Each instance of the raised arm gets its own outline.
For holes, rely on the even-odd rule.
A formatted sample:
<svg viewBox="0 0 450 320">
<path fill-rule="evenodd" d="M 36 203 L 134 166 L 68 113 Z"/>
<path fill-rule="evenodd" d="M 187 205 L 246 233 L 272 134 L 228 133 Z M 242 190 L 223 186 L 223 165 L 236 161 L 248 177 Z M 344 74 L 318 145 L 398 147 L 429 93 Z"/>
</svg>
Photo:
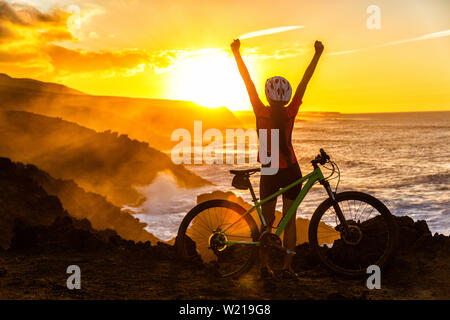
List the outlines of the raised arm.
<svg viewBox="0 0 450 320">
<path fill-rule="evenodd" d="M 320 41 L 316 41 L 315 44 L 315 54 L 304 75 L 295 93 L 294 98 L 298 100 L 302 100 L 307 86 L 315 70 L 318 63 L 320 57 L 324 49 L 323 45 Z"/>
<path fill-rule="evenodd" d="M 231 45 L 231 49 L 235 58 L 240 74 L 244 81 L 252 105 L 254 109 L 262 105 L 262 103 L 259 97 L 255 86 L 251 78 L 248 70 L 241 56 L 239 51 L 240 47 L 240 40 L 236 38 Z"/>
</svg>

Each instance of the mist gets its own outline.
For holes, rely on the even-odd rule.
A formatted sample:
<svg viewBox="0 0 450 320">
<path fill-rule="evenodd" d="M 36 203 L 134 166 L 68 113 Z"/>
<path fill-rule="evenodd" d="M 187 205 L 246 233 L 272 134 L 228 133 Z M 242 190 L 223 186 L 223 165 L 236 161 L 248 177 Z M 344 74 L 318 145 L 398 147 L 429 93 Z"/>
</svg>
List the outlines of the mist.
<svg viewBox="0 0 450 320">
<path fill-rule="evenodd" d="M 196 188 L 185 188 L 180 186 L 176 181 L 175 177 L 169 171 L 159 172 L 153 183 L 147 186 L 136 188 L 138 192 L 142 194 L 146 200 L 139 206 L 124 206 L 123 209 L 134 212 L 136 217 L 149 226 L 145 229 L 159 238 L 167 241 L 173 238 L 177 231 L 178 226 L 182 219 L 188 212 L 192 208 L 196 205 L 197 195 L 216 189 L 212 186 L 208 186 Z"/>
</svg>

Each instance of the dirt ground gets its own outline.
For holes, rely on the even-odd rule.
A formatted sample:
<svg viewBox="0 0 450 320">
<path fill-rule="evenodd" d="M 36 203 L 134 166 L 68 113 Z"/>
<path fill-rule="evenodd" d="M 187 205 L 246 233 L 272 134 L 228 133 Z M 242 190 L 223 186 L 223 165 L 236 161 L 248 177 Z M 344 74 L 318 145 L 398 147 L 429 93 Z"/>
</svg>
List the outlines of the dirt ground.
<svg viewBox="0 0 450 320">
<path fill-rule="evenodd" d="M 183 262 L 177 260 L 174 248 L 164 244 L 156 246 L 130 249 L 115 249 L 92 252 L 42 252 L 38 254 L 6 252 L 0 252 L 0 299 L 161 299 L 165 300 L 178 299 L 408 299 L 449 299 L 450 295 L 448 274 L 450 263 L 449 255 L 435 257 L 430 261 L 426 253 L 414 256 L 413 262 L 410 257 L 396 259 L 389 269 L 383 270 L 381 290 L 367 290 L 365 279 L 355 280 L 342 278 L 331 274 L 320 266 L 305 266 L 302 270 L 297 263 L 296 270 L 302 275 L 298 281 L 287 280 L 265 281 L 260 280 L 257 266 L 237 280 L 218 278 L 201 265 Z M 69 276 L 66 272 L 68 265 L 78 265 L 81 269 L 81 290 L 68 290 L 65 282 Z"/>
</svg>

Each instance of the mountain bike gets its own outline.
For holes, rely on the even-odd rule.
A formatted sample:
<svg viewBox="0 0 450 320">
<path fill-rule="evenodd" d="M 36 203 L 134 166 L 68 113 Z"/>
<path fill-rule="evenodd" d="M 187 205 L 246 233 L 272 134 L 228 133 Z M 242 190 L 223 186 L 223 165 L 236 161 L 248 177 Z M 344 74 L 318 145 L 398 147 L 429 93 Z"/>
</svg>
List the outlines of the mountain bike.
<svg viewBox="0 0 450 320">
<path fill-rule="evenodd" d="M 314 171 L 264 199 L 257 199 L 249 177 L 262 169 L 233 170 L 229 172 L 234 175 L 233 186 L 243 190 L 249 190 L 254 204 L 250 209 L 246 210 L 239 204 L 226 200 L 211 200 L 199 204 L 189 211 L 180 224 L 176 241 L 176 245 L 179 255 L 187 259 L 200 256 L 204 264 L 214 267 L 220 277 L 236 277 L 249 270 L 257 259 L 258 251 L 261 246 L 266 250 L 278 250 L 290 254 L 294 253 L 283 247 L 280 237 L 285 227 L 307 194 L 317 182 L 325 188 L 328 197 L 317 207 L 309 223 L 308 234 L 310 248 L 322 264 L 331 271 L 344 276 L 355 277 L 366 275 L 367 266 L 374 265 L 381 267 L 388 262 L 393 253 L 397 240 L 397 228 L 395 220 L 389 210 L 381 201 L 366 193 L 351 191 L 337 193 L 340 177 L 340 170 L 336 163 L 330 160 L 330 156 L 321 148 L 319 155 L 311 161 Z M 262 214 L 261 205 L 274 199 L 304 181 L 305 183 L 289 210 L 272 233 Z M 329 183 L 330 179 L 338 179 L 334 192 Z M 320 166 L 332 172 L 325 178 Z M 260 222 L 258 226 L 255 220 Z"/>
</svg>

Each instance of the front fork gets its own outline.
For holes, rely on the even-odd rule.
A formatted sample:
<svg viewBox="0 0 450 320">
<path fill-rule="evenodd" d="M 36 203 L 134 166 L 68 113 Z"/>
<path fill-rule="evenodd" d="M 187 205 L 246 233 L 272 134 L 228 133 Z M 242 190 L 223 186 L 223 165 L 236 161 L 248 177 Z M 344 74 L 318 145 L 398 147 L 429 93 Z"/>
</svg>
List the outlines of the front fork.
<svg viewBox="0 0 450 320">
<path fill-rule="evenodd" d="M 344 215 L 341 210 L 337 201 L 336 202 L 335 194 L 332 190 L 330 185 L 328 181 L 324 180 L 320 182 L 324 187 L 328 195 L 332 202 L 333 207 L 338 218 L 341 224 L 344 228 L 345 233 L 348 234 L 348 225 Z"/>
</svg>

